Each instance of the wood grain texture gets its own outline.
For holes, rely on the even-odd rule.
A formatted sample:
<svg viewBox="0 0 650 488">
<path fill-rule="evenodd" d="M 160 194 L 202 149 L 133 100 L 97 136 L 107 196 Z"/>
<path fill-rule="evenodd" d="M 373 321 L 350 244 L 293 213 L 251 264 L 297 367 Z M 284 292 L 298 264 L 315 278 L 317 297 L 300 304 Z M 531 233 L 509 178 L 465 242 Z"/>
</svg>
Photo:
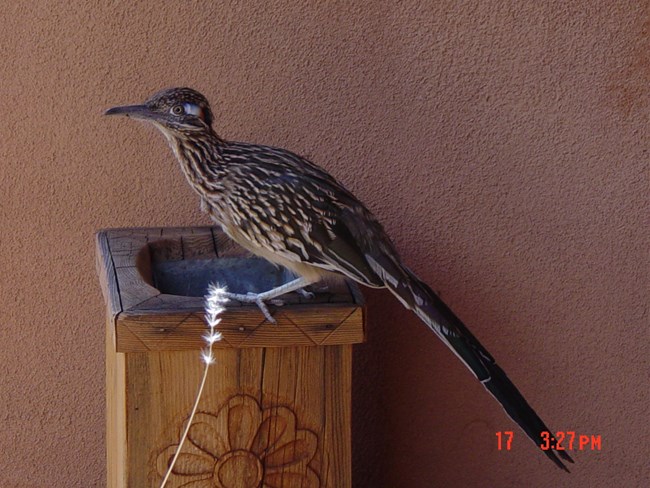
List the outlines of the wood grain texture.
<svg viewBox="0 0 650 488">
<path fill-rule="evenodd" d="M 127 452 L 127 439 L 126 432 L 127 428 L 126 403 L 126 377 L 125 354 L 115 353 L 112 321 L 109 314 L 106 324 L 106 437 L 107 471 L 107 487 L 127 487 L 126 469 L 128 459 Z"/>
<path fill-rule="evenodd" d="M 351 376 L 352 344 L 364 341 L 364 304 L 356 286 L 343 282 L 333 282 L 317 289 L 315 298 L 307 300 L 293 293 L 282 307 L 270 307 L 278 324 L 269 324 L 255 306 L 229 303 L 219 327 L 224 339 L 214 346 L 215 365 L 211 368 L 199 409 L 168 487 L 186 486 L 304 488 L 351 488 Z M 123 488 L 158 487 L 174 452 L 195 397 L 203 367 L 198 351 L 204 346 L 203 298 L 165 294 L 154 288 L 156 262 L 250 256 L 215 228 L 201 228 L 121 229 L 102 231 L 97 236 L 97 265 L 107 306 L 106 344 L 107 392 L 107 436 L 108 486 Z"/>
<path fill-rule="evenodd" d="M 99 232 L 96 236 L 96 267 L 99 278 L 100 284 L 107 308 L 107 317 L 110 322 L 114 324 L 114 318 L 123 310 L 119 298 L 119 293 L 115 268 L 108 244 L 108 237 L 105 232 Z M 114 343 L 115 343 L 114 327 L 110 334 Z"/>
<path fill-rule="evenodd" d="M 178 467 L 168 486 L 175 487 L 202 480 L 209 486 L 242 486 L 315 487 L 347 488 L 351 486 L 351 436 L 349 397 L 351 386 L 351 345 L 341 346 L 277 348 L 221 349 L 215 351 L 216 361 L 210 372 L 202 403 L 181 455 Z M 110 486 L 151 487 L 158 486 L 176 446 L 196 392 L 201 373 L 201 366 L 197 352 L 168 352 L 125 353 L 127 374 L 126 403 L 128 462 L 125 469 L 127 484 Z M 228 483 L 217 484 L 216 479 L 238 480 Z M 247 476 L 253 477 L 245 484 L 241 480 Z"/>
</svg>

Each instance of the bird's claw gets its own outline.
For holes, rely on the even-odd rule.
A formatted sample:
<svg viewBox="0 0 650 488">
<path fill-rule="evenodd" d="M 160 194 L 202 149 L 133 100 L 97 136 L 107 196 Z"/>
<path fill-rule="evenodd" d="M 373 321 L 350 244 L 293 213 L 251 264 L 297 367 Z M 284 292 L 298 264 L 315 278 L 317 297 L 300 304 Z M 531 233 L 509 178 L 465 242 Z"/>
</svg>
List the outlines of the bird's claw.
<svg viewBox="0 0 650 488">
<path fill-rule="evenodd" d="M 261 298 L 259 294 L 253 292 L 249 292 L 245 295 L 241 295 L 233 294 L 228 298 L 249 303 L 255 303 L 258 307 L 266 319 L 268 321 L 273 324 L 277 324 L 277 322 L 271 314 L 267 307 L 267 303 Z M 269 303 L 278 306 L 284 305 L 283 301 L 279 299 L 271 299 L 266 301 Z"/>
<path fill-rule="evenodd" d="M 265 317 L 267 321 L 273 324 L 277 324 L 277 322 L 273 316 L 270 313 L 267 306 L 264 301 L 260 298 L 256 298 L 255 301 L 256 304 L 262 313 Z"/>
<path fill-rule="evenodd" d="M 271 304 L 277 306 L 283 306 L 285 302 L 281 299 L 275 298 L 269 298 L 265 300 L 262 297 L 266 294 L 260 294 L 253 292 L 249 292 L 245 294 L 227 293 L 224 296 L 229 300 L 234 300 L 246 303 L 255 303 L 258 307 L 266 319 L 271 323 L 276 324 L 277 322 L 268 310 L 267 304 Z"/>
<path fill-rule="evenodd" d="M 299 288 L 297 291 L 297 293 L 301 295 L 303 298 L 308 299 L 313 299 L 315 295 L 313 292 L 308 291 L 304 288 Z"/>
</svg>

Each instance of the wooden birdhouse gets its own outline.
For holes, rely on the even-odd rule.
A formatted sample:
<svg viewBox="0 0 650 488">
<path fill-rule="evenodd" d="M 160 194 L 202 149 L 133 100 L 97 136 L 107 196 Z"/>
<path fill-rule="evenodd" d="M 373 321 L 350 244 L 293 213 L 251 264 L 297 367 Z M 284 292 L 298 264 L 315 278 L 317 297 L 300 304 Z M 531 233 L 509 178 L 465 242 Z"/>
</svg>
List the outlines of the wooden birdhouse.
<svg viewBox="0 0 650 488">
<path fill-rule="evenodd" d="M 278 324 L 269 323 L 254 304 L 229 303 L 218 328 L 224 339 L 214 345 L 215 364 L 211 367 L 203 397 L 168 486 L 245 487 L 316 487 L 343 488 L 351 486 L 351 346 L 364 340 L 364 309 L 361 295 L 353 283 L 327 283 L 309 299 L 293 293 L 283 297 L 284 305 L 269 307 Z M 108 487 L 158 487 L 173 454 L 196 395 L 203 368 L 200 356 L 205 331 L 203 298 L 210 282 L 224 284 L 234 293 L 261 292 L 291 280 L 285 271 L 247 253 L 214 227 L 112 229 L 99 232 L 96 238 L 99 276 L 107 306 L 106 346 Z"/>
</svg>

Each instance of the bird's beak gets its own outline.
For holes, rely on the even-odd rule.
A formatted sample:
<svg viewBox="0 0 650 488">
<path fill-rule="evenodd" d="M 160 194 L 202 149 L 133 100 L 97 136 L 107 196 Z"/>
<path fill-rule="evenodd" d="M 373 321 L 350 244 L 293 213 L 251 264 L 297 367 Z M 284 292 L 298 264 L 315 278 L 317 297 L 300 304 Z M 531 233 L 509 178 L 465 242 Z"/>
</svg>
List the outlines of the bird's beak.
<svg viewBox="0 0 650 488">
<path fill-rule="evenodd" d="M 152 111 L 145 105 L 132 105 L 130 106 L 120 106 L 111 108 L 106 111 L 104 115 L 118 115 L 130 117 L 137 119 L 147 120 L 156 119 L 156 114 Z"/>
</svg>

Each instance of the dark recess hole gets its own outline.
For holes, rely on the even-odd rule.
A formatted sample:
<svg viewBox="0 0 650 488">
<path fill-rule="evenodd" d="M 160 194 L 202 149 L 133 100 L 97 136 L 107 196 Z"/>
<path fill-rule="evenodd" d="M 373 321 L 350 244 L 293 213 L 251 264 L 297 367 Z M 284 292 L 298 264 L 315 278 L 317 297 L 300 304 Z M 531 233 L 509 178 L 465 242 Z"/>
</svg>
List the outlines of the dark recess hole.
<svg viewBox="0 0 650 488">
<path fill-rule="evenodd" d="M 162 293 L 174 295 L 199 297 L 206 295 L 209 284 L 214 283 L 227 286 L 229 291 L 233 293 L 260 293 L 281 285 L 293 279 L 292 274 L 282 268 L 276 267 L 264 259 L 247 257 L 248 258 L 226 258 L 198 260 L 161 261 L 152 263 L 152 271 L 153 285 Z"/>
</svg>

